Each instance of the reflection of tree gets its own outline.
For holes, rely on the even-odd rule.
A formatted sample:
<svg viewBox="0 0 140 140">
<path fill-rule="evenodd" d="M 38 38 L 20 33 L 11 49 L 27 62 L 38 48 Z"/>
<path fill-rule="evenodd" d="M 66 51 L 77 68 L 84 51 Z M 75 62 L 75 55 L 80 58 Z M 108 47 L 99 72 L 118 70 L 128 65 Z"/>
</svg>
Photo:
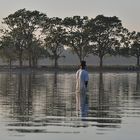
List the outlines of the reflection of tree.
<svg viewBox="0 0 140 140">
<path fill-rule="evenodd" d="M 34 76 L 34 74 L 21 71 L 15 74 L 4 74 L 0 75 L 0 90 L 1 88 L 0 96 L 3 101 L 1 105 L 6 104 L 3 108 L 4 112 L 6 110 L 4 107 L 7 107 L 8 113 L 10 112 L 19 123 L 21 125 L 25 126 L 29 124 L 28 122 L 32 115 L 39 116 L 38 121 L 42 122 L 48 125 L 48 118 L 46 121 L 41 119 L 43 114 L 46 118 L 46 116 L 75 116 L 75 96 L 74 92 L 75 82 L 73 82 L 75 78 L 73 75 L 73 78 L 68 74 L 65 75 L 60 73 L 38 74 Z M 88 95 L 89 97 L 86 103 L 88 108 L 83 108 L 82 112 L 83 111 L 88 111 L 88 114 L 79 114 L 82 115 L 88 115 L 85 119 L 88 123 L 88 117 L 91 117 L 89 121 L 92 121 L 93 116 L 93 122 L 97 122 L 97 127 L 110 127 L 114 128 L 119 126 L 117 125 L 121 123 L 120 115 L 123 112 L 119 112 L 119 108 L 120 98 L 118 98 L 118 91 L 121 81 L 125 78 L 117 78 L 117 80 L 109 76 L 102 72 L 99 76 L 94 74 L 95 81 L 94 79 L 93 81 L 90 74 L 89 89 L 90 89 Z M 91 92 L 91 87 L 94 87 L 94 92 Z M 27 122 L 25 124 L 22 122 Z M 60 121 L 62 120 L 57 120 Z"/>
<path fill-rule="evenodd" d="M 121 120 L 117 119 L 111 119 L 114 118 L 120 118 L 119 114 L 117 113 L 119 113 L 117 108 L 117 104 L 115 104 L 115 109 L 113 105 L 113 104 L 117 102 L 118 101 L 113 102 L 115 97 L 114 97 L 110 94 L 112 94 L 112 90 L 111 86 L 115 83 L 110 83 L 109 87 L 108 88 L 104 86 L 106 85 L 103 83 L 108 81 L 104 81 L 103 77 L 103 73 L 100 73 L 99 76 L 99 82 L 98 86 L 99 84 L 98 100 L 98 104 L 96 109 L 97 111 L 96 117 L 101 118 L 96 121 L 101 124 L 97 126 L 99 126 L 100 127 L 117 127 L 117 124 L 120 123 L 121 123 Z M 116 125 L 111 126 L 113 125 L 110 124 L 115 123 Z M 104 119 L 104 118 L 108 118 L 109 119 Z M 103 126 L 102 124 L 103 122 Z M 108 89 L 105 89 L 106 88 Z"/>
<path fill-rule="evenodd" d="M 19 72 L 15 73 L 17 74 L 11 72 L 9 73 L 4 74 L 0 75 L 0 84 L 1 94 L 0 94 L 3 104 L 3 109 L 7 111 L 12 113 L 8 115 L 13 115 L 14 118 L 20 119 L 20 121 L 24 121 L 30 118 L 29 117 L 31 114 L 32 116 L 33 106 L 32 108 L 33 97 L 32 93 L 33 89 L 32 84 L 33 86 L 32 81 L 34 81 L 33 74 L 29 73 L 25 73 L 21 71 Z"/>
<path fill-rule="evenodd" d="M 122 91 L 125 95 L 127 98 L 129 95 L 129 86 L 130 86 L 128 81 L 129 81 L 128 77 L 122 77 L 121 81 L 122 87 Z"/>
<path fill-rule="evenodd" d="M 53 88 L 52 89 L 53 91 L 52 92 L 54 92 L 52 93 L 52 102 L 51 103 L 52 103 L 52 108 L 53 109 L 52 112 L 55 112 L 54 115 L 57 115 L 56 111 L 54 111 L 56 107 L 57 108 L 56 105 L 57 104 L 57 96 L 58 96 L 57 91 L 58 89 L 57 89 L 58 87 L 57 87 L 57 84 L 58 84 L 57 81 L 58 81 L 58 74 L 57 71 L 55 71 L 53 76 Z M 56 114 L 55 114 L 56 113 Z"/>
<path fill-rule="evenodd" d="M 99 101 L 98 99 L 99 103 L 97 116 L 99 117 L 103 117 L 107 115 L 107 112 L 104 112 L 104 110 L 108 109 L 109 106 L 106 104 L 108 101 L 106 101 L 106 94 L 104 92 L 104 86 L 103 77 L 103 73 L 100 73 L 99 76 L 99 85 L 98 83 L 99 87 L 99 91 L 98 96 L 99 94 Z"/>
<path fill-rule="evenodd" d="M 0 87 L 1 85 L 0 89 L 1 87 L 1 94 L 5 95 L 3 96 L 8 96 L 9 94 L 10 89 L 12 85 L 13 77 L 11 73 L 12 72 L 8 72 L 10 73 L 4 74 L 0 77 L 1 83 Z"/>
<path fill-rule="evenodd" d="M 61 76 L 63 77 L 61 80 L 61 77 L 56 70 L 53 74 L 53 75 L 50 76 L 50 78 L 47 83 L 49 83 L 49 87 L 48 85 L 46 92 L 46 98 L 47 96 L 46 100 L 47 104 L 46 102 L 46 115 L 57 116 L 65 116 L 66 111 L 65 107 L 66 109 L 65 105 L 66 106 L 64 98 L 66 97 L 63 95 L 64 89 L 64 84 L 62 80 L 64 80 L 63 78 L 65 77 Z"/>
<path fill-rule="evenodd" d="M 140 73 L 138 72 L 137 71 L 136 84 L 136 91 L 139 92 L 140 90 Z"/>
<path fill-rule="evenodd" d="M 58 80 L 58 75 L 57 71 L 54 72 L 53 81 L 53 95 L 54 97 L 57 93 L 57 89 L 58 91 L 57 86 L 58 82 L 57 84 Z"/>
<path fill-rule="evenodd" d="M 25 119 L 27 119 L 31 114 L 32 116 L 32 104 L 33 100 L 32 95 L 32 75 L 31 73 L 27 74 L 23 74 L 21 71 L 18 75 L 17 88 L 18 86 L 17 93 L 17 99 L 16 97 L 17 108 L 13 108 L 15 109 L 15 115 L 20 116 L 24 116 L 27 118 L 20 118 L 24 120 Z"/>
</svg>

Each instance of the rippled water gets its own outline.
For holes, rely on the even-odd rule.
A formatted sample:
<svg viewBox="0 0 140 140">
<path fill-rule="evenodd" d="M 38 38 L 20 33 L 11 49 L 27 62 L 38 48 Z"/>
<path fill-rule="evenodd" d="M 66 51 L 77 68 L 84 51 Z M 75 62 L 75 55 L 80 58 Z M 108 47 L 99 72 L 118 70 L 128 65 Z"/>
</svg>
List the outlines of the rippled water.
<svg viewBox="0 0 140 140">
<path fill-rule="evenodd" d="M 10 139 L 17 140 L 22 139 L 61 140 L 70 140 L 74 139 L 79 140 L 91 140 L 95 139 L 100 140 L 102 139 L 107 140 L 139 140 L 140 132 L 139 134 L 140 124 L 140 73 L 89 73 L 90 78 L 88 91 L 88 95 L 86 96 L 84 105 L 80 112 L 78 108 L 78 103 L 76 102 L 75 85 L 75 73 L 61 72 L 62 73 L 44 72 L 28 72 L 6 73 L 1 72 L 0 75 L 0 139 L 6 140 Z"/>
</svg>

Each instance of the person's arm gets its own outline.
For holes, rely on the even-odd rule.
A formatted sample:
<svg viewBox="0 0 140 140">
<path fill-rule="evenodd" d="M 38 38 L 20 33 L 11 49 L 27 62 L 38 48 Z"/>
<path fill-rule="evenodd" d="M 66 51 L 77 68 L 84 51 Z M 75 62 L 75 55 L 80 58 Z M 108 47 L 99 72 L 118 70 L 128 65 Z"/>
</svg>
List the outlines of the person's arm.
<svg viewBox="0 0 140 140">
<path fill-rule="evenodd" d="M 85 81 L 85 85 L 87 89 L 89 77 L 88 75 L 88 72 L 86 70 Z"/>
<path fill-rule="evenodd" d="M 88 81 L 85 81 L 85 85 L 87 89 L 88 83 Z"/>
</svg>

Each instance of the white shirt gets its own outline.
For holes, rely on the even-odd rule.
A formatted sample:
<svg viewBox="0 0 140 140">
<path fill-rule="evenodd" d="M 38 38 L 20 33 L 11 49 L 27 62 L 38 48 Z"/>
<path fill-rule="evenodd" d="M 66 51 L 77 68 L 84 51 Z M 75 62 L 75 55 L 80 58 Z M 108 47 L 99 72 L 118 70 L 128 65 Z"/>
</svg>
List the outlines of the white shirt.
<svg viewBox="0 0 140 140">
<path fill-rule="evenodd" d="M 85 81 L 88 81 L 89 79 L 88 72 L 87 71 L 83 69 L 79 69 L 76 73 L 76 90 L 77 92 L 84 91 L 86 90 Z"/>
</svg>

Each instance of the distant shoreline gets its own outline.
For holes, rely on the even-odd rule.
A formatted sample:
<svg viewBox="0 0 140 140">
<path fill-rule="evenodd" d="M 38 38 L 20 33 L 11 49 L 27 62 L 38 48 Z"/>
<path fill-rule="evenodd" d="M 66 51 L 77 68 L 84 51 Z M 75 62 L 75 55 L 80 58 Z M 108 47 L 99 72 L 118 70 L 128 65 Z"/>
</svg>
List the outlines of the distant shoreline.
<svg viewBox="0 0 140 140">
<path fill-rule="evenodd" d="M 31 67 L 31 68 L 27 66 L 23 66 L 21 69 L 19 66 L 12 66 L 11 68 L 8 66 L 2 66 L 4 65 L 0 66 L 0 72 L 7 72 L 9 71 L 14 72 L 23 71 L 27 72 L 38 71 L 47 72 L 45 71 L 59 72 L 63 71 L 74 72 L 78 69 L 79 69 L 79 66 L 75 65 L 60 65 L 57 69 L 52 66 L 47 66 Z M 99 66 L 93 66 L 89 65 L 88 67 L 88 71 L 91 72 L 113 72 L 122 71 L 135 72 L 140 71 L 140 67 L 128 65 L 127 67 L 127 65 L 123 66 L 113 65 L 103 66 L 101 70 Z"/>
</svg>

